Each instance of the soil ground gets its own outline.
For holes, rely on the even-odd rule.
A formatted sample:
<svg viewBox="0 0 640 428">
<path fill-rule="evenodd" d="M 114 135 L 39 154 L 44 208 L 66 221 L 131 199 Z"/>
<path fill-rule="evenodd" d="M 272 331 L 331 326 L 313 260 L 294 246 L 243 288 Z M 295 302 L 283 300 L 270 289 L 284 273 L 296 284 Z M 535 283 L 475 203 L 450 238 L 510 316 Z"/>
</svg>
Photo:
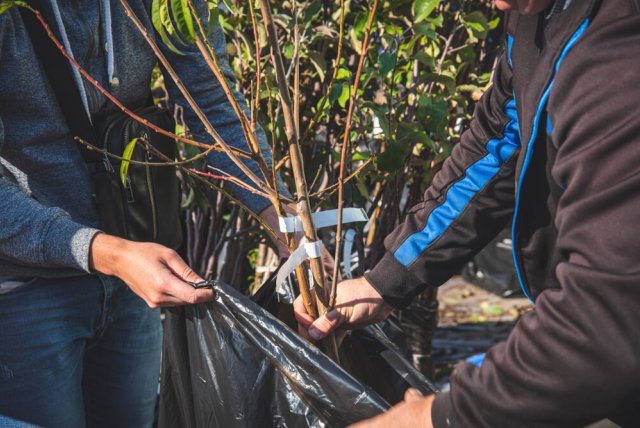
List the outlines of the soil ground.
<svg viewBox="0 0 640 428">
<path fill-rule="evenodd" d="M 439 327 L 443 327 L 462 324 L 491 322 L 496 323 L 513 323 L 522 314 L 533 309 L 533 304 L 523 295 L 505 298 L 494 294 L 467 282 L 460 276 L 455 276 L 438 289 L 439 311 Z"/>
<path fill-rule="evenodd" d="M 486 352 L 490 347 L 506 338 L 520 316 L 525 313 L 533 310 L 533 305 L 525 296 L 514 296 L 506 298 L 499 296 L 467 282 L 459 275 L 450 280 L 438 289 L 439 311 L 439 324 L 433 339 L 433 355 L 436 381 L 446 388 L 450 371 L 457 362 L 472 356 Z"/>
</svg>

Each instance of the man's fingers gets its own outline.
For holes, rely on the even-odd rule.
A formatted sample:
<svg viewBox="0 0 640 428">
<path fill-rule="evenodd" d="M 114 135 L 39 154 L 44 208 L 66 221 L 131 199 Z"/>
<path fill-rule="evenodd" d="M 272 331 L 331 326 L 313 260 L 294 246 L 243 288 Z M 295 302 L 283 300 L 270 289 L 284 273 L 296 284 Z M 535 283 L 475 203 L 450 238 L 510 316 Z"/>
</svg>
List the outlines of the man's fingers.
<svg viewBox="0 0 640 428">
<path fill-rule="evenodd" d="M 170 278 L 165 293 L 180 300 L 184 303 L 191 304 L 204 303 L 213 300 L 215 297 L 215 292 L 211 289 L 195 289 L 195 288 L 176 277 Z"/>
<path fill-rule="evenodd" d="M 315 340 L 323 339 L 326 335 L 344 322 L 344 318 L 340 312 L 335 309 L 321 316 L 316 320 L 313 323 L 309 328 L 309 333 L 311 337 Z"/>
<path fill-rule="evenodd" d="M 408 402 L 413 401 L 417 401 L 425 397 L 420 392 L 420 391 L 414 388 L 408 388 L 405 392 L 404 396 L 404 400 Z"/>
<path fill-rule="evenodd" d="M 298 334 L 300 336 L 305 339 L 309 341 L 313 341 L 313 340 L 309 335 L 308 331 L 306 328 L 299 324 L 297 328 Z"/>
<path fill-rule="evenodd" d="M 182 303 L 193 304 L 202 303 L 213 300 L 215 293 L 212 289 L 196 289 L 184 281 L 196 282 L 200 282 L 204 280 L 192 270 L 182 259 L 177 253 L 171 251 L 165 255 L 164 259 L 170 272 L 166 272 L 169 276 L 166 294 L 174 297 L 182 301 Z"/>
<path fill-rule="evenodd" d="M 199 282 L 204 280 L 192 270 L 183 260 L 178 254 L 173 251 L 169 251 L 165 256 L 164 259 L 168 267 L 176 276 L 184 281 Z"/>
<path fill-rule="evenodd" d="M 313 318 L 307 313 L 302 296 L 298 296 L 295 300 L 293 305 L 294 307 L 294 315 L 298 323 L 306 329 L 314 322 Z"/>
</svg>

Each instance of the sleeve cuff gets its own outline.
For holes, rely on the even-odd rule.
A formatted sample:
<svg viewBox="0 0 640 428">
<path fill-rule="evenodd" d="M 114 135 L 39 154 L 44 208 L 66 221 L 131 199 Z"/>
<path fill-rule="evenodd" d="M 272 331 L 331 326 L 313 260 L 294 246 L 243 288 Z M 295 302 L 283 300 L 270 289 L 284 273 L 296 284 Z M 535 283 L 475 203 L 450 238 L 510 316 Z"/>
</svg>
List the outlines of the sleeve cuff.
<svg viewBox="0 0 640 428">
<path fill-rule="evenodd" d="M 364 276 L 367 280 L 378 292 L 388 304 L 398 309 L 401 309 L 409 305 L 418 294 L 428 286 L 420 281 L 394 257 L 392 253 L 386 252 L 378 264 L 369 272 Z"/>
<path fill-rule="evenodd" d="M 453 427 L 457 426 L 451 415 L 451 407 L 450 392 L 437 394 L 432 406 L 432 423 L 434 428 L 440 428 Z"/>
<path fill-rule="evenodd" d="M 56 266 L 62 266 L 74 268 L 90 273 L 89 262 L 89 252 L 91 243 L 95 235 L 101 231 L 81 225 L 64 216 L 60 216 L 55 218 L 50 224 L 43 239 L 43 258 L 45 263 Z"/>
</svg>

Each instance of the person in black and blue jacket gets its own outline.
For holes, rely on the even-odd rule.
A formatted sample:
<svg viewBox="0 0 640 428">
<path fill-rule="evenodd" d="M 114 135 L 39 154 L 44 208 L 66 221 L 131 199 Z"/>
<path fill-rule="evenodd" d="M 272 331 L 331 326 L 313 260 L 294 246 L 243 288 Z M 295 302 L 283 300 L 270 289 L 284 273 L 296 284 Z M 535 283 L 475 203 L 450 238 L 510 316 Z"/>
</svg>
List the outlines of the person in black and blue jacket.
<svg viewBox="0 0 640 428">
<path fill-rule="evenodd" d="M 485 245 L 512 219 L 513 257 L 524 293 L 536 303 L 535 311 L 522 316 L 508 339 L 490 350 L 480 367 L 464 362 L 455 367 L 449 392 L 424 398 L 410 390 L 406 401 L 379 417 L 363 422 L 361 426 L 428 427 L 578 427 L 608 417 L 625 426 L 639 426 L 640 417 L 638 382 L 640 371 L 640 274 L 640 124 L 638 105 L 640 98 L 640 2 L 633 0 L 494 0 L 497 7 L 507 11 L 505 51 L 495 69 L 493 84 L 478 104 L 472 122 L 427 191 L 423 202 L 412 209 L 405 221 L 385 240 L 386 256 L 366 277 L 340 283 L 336 309 L 312 323 L 300 302 L 295 302 L 301 333 L 318 340 L 329 331 L 346 329 L 384 319 L 394 307 L 403 308 L 427 286 L 440 286 Z"/>
</svg>

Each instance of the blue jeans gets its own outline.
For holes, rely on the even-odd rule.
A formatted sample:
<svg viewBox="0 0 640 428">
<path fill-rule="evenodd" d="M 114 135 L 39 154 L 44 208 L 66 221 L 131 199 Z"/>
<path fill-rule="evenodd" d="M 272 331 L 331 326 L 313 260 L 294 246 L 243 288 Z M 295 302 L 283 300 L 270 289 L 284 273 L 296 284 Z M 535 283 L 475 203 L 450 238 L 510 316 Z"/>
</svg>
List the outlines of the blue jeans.
<svg viewBox="0 0 640 428">
<path fill-rule="evenodd" d="M 115 277 L 85 276 L 61 279 L 39 279 L 32 283 L 0 296 L 0 415 L 44 427 L 146 427 L 152 425 L 158 388 L 162 336 L 159 310 L 152 310 L 123 283 Z"/>
</svg>

